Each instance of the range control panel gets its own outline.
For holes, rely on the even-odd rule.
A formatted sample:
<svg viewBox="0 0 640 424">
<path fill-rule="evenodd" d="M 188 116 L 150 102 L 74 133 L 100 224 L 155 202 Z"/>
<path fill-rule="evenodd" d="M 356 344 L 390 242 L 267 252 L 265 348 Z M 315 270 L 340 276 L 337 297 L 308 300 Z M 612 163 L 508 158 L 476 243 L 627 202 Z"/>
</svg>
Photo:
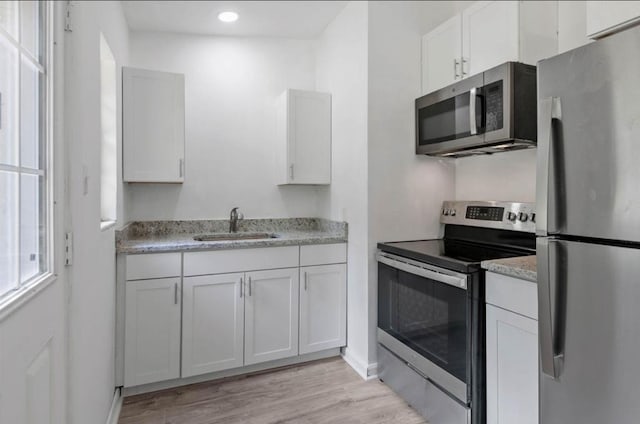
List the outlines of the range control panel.
<svg viewBox="0 0 640 424">
<path fill-rule="evenodd" d="M 535 232 L 535 207 L 533 203 L 486 201 L 444 201 L 441 213 L 441 222 L 447 224 L 451 224 L 475 226 L 531 232 Z"/>
</svg>

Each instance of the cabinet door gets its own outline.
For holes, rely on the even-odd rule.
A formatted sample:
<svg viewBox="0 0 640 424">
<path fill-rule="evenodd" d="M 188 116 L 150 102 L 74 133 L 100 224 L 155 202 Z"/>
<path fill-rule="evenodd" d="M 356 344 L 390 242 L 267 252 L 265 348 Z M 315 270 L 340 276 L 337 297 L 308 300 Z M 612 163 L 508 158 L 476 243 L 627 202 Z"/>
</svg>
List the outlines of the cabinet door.
<svg viewBox="0 0 640 424">
<path fill-rule="evenodd" d="M 479 73 L 508 61 L 519 61 L 519 6 L 518 1 L 479 1 L 463 11 L 462 15 L 463 47 L 463 73 L 465 77 Z"/>
<path fill-rule="evenodd" d="M 620 30 L 637 23 L 640 19 L 640 1 L 586 1 L 587 29 L 587 36 L 590 38 L 599 38 Z"/>
<path fill-rule="evenodd" d="M 251 272 L 245 274 L 245 365 L 263 362 L 294 356 L 298 354 L 298 297 L 299 283 L 298 268 Z"/>
<path fill-rule="evenodd" d="M 124 67 L 123 72 L 123 173 L 125 182 L 145 182 L 178 183 L 184 181 L 184 75 Z"/>
<path fill-rule="evenodd" d="M 244 304 L 242 285 L 244 274 L 240 273 L 230 274 L 212 275 L 193 277 L 185 277 L 183 281 L 182 356 L 182 377 L 186 377 L 243 366 Z"/>
<path fill-rule="evenodd" d="M 331 94 L 296 90 L 290 90 L 289 152 L 291 172 L 291 183 L 300 184 L 331 184 Z"/>
<path fill-rule="evenodd" d="M 487 347 L 487 424 L 538 424 L 538 350 L 537 321 L 497 307 L 486 305 L 486 311 L 487 331 L 486 329 Z"/>
<path fill-rule="evenodd" d="M 334 265 L 314 266 L 301 268 L 300 309 L 300 354 L 304 354 L 332 348 L 344 346 L 346 342 L 346 264 L 338 264 Z"/>
<path fill-rule="evenodd" d="M 152 280 L 126 281 L 125 320 L 125 374 L 124 385 L 128 387 L 176 378 L 180 377 L 180 278 L 165 278 Z"/>
<path fill-rule="evenodd" d="M 461 71 L 462 41 L 461 18 L 459 14 L 439 26 L 427 34 L 422 37 L 422 87 L 423 95 L 444 87 L 454 82 L 461 77 Z"/>
</svg>

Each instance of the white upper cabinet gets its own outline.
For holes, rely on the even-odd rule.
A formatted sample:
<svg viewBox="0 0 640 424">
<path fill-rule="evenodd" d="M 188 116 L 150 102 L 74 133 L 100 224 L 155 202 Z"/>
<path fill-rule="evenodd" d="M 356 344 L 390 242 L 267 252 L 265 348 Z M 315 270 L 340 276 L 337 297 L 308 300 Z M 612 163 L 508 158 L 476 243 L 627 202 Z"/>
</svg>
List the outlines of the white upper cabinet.
<svg viewBox="0 0 640 424">
<path fill-rule="evenodd" d="M 476 3 L 462 12 L 463 47 L 463 69 L 465 76 L 477 74 L 507 61 L 517 61 L 519 57 L 519 24 L 518 19 L 519 3 L 514 1 L 484 1 Z"/>
<path fill-rule="evenodd" d="M 125 182 L 183 183 L 184 179 L 185 123 L 185 88 L 184 75 L 124 67 L 123 72 L 123 178 Z"/>
<path fill-rule="evenodd" d="M 456 15 L 432 31 L 422 37 L 422 80 L 423 92 L 426 93 L 433 91 L 448 85 L 461 78 L 462 36 L 462 19 L 460 15 Z M 428 73 L 423 71 L 428 69 Z"/>
<path fill-rule="evenodd" d="M 521 62 L 534 65 L 540 60 L 557 54 L 557 1 L 478 1 L 429 33 L 422 37 L 422 79 L 423 94 L 442 88 L 458 80 L 477 74 L 508 61 Z"/>
<path fill-rule="evenodd" d="M 278 158 L 277 181 L 280 185 L 291 184 L 328 185 L 331 181 L 331 95 L 327 93 L 288 89 L 279 97 L 277 104 L 277 134 L 279 145 Z"/>
<path fill-rule="evenodd" d="M 596 39 L 618 31 L 640 22 L 640 1 L 586 1 L 587 27 L 587 37 Z"/>
</svg>

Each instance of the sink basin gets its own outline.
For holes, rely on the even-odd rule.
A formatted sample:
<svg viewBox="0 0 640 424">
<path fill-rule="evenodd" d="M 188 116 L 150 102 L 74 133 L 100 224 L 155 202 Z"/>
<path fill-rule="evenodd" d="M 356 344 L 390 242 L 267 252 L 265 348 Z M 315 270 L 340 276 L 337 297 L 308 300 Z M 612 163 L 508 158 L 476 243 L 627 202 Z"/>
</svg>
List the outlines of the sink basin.
<svg viewBox="0 0 640 424">
<path fill-rule="evenodd" d="M 248 240 L 267 239 L 276 238 L 279 236 L 274 233 L 248 232 L 240 232 L 236 233 L 220 233 L 202 234 L 194 236 L 194 240 L 199 241 L 214 241 L 237 240 Z"/>
</svg>

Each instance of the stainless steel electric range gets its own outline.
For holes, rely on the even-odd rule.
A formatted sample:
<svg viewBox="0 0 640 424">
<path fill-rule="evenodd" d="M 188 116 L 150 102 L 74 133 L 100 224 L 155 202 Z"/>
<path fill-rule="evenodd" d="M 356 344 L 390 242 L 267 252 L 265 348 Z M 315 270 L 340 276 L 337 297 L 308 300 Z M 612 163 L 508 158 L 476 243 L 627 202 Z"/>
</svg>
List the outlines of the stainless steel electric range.
<svg viewBox="0 0 640 424">
<path fill-rule="evenodd" d="M 480 266 L 481 261 L 535 254 L 535 213 L 533 204 L 525 203 L 472 201 L 468 202 L 444 202 L 441 214 L 441 223 L 445 224 L 443 239 L 378 243 L 378 377 L 401 396 L 432 424 L 484 424 L 486 420 L 485 381 L 485 304 L 484 273 Z"/>
</svg>

